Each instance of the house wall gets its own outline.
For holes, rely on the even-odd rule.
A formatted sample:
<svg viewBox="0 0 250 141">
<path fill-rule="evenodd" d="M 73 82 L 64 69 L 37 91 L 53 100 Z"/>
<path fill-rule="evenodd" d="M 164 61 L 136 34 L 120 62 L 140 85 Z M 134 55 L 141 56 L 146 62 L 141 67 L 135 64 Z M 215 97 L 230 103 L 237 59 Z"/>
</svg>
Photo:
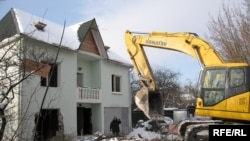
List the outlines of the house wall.
<svg viewBox="0 0 250 141">
<path fill-rule="evenodd" d="M 82 106 L 91 108 L 92 112 L 93 132 L 100 131 L 106 133 L 109 131 L 109 124 L 107 121 L 111 120 L 115 114 L 120 117 L 121 117 L 123 121 L 121 126 L 123 127 L 122 133 L 124 134 L 128 133 L 131 128 L 130 106 L 130 102 L 129 77 L 129 67 L 124 66 L 120 64 L 109 62 L 105 60 L 97 59 L 89 60 L 79 55 L 78 58 L 78 67 L 82 68 L 79 72 L 83 73 L 84 78 L 84 87 L 99 88 L 101 89 L 101 93 L 100 97 L 102 102 L 99 104 L 83 104 Z M 112 74 L 121 76 L 121 89 L 122 89 L 120 94 L 112 93 L 112 82 L 111 78 Z M 115 108 L 117 112 L 113 110 L 109 110 L 110 107 Z M 110 111 L 114 112 L 115 113 L 110 113 Z M 111 118 L 108 116 L 112 115 Z"/>
<path fill-rule="evenodd" d="M 92 69 L 90 68 L 91 64 L 89 63 L 90 62 L 83 59 L 81 59 L 81 58 L 77 60 L 77 67 L 82 69 L 77 71 L 78 73 L 82 73 L 83 75 L 83 86 L 86 87 L 90 87 L 91 85 L 91 79 L 90 79 L 92 75 L 92 71 L 91 71 Z"/>
<path fill-rule="evenodd" d="M 3 18 L 2 20 L 1 18 L 0 27 L 1 27 L 0 30 L 0 41 L 1 41 L 6 38 L 10 37 L 16 34 L 17 30 L 18 30 L 15 25 L 15 21 L 13 20 L 12 13 L 9 11 Z"/>
<path fill-rule="evenodd" d="M 85 58 L 81 57 L 78 56 L 77 64 L 77 68 L 81 67 L 81 70 L 78 70 L 76 71 L 83 74 L 83 85 L 84 87 L 99 88 L 101 87 L 100 78 L 101 76 L 100 61 L 96 60 L 86 60 Z"/>
<path fill-rule="evenodd" d="M 93 88 L 101 88 L 101 80 L 103 76 L 101 72 L 102 71 L 101 66 L 101 61 L 99 60 L 95 61 L 91 61 L 92 74 L 90 79 L 91 81 L 91 85 L 92 83 Z"/>
<path fill-rule="evenodd" d="M 129 77 L 129 69 L 128 67 L 116 64 L 117 63 L 107 62 L 103 61 L 101 75 L 102 73 L 101 83 L 102 81 L 102 90 L 105 95 L 103 98 L 103 106 L 105 107 L 109 106 L 114 107 L 128 107 L 130 104 L 130 96 Z M 112 79 L 111 79 L 113 74 L 116 75 L 121 76 L 121 93 L 112 93 Z"/>
<path fill-rule="evenodd" d="M 102 101 L 103 99 L 102 105 L 103 109 L 104 117 L 102 117 L 104 122 L 103 126 L 103 130 L 105 134 L 110 134 L 109 127 L 110 122 L 113 118 L 113 116 L 116 116 L 122 120 L 121 129 L 121 134 L 125 134 L 129 133 L 129 130 L 131 130 L 131 109 L 130 111 L 131 99 L 129 83 L 129 68 L 116 63 L 104 61 L 102 63 L 102 70 L 101 72 L 102 76 L 101 78 L 103 95 L 102 96 Z M 111 79 L 113 74 L 116 75 L 121 76 L 121 93 L 112 93 L 112 79 Z"/>
<path fill-rule="evenodd" d="M 61 49 L 59 54 L 58 61 L 59 65 L 58 72 L 58 76 L 59 86 L 55 88 L 53 87 L 49 87 L 47 95 L 44 103 L 43 108 L 55 109 L 59 109 L 63 117 L 64 129 L 65 134 L 76 134 L 76 92 L 77 94 L 76 79 L 77 65 L 76 60 L 77 56 L 75 52 L 64 49 Z M 29 137 L 31 136 L 34 125 L 35 127 L 34 120 L 34 114 L 39 111 L 40 106 L 46 90 L 46 87 L 40 87 L 40 77 L 35 75 L 29 80 L 25 81 L 22 86 L 22 96 L 20 105 L 21 107 L 22 113 L 25 113 L 27 107 L 29 111 L 28 115 L 29 117 L 26 121 L 25 127 L 27 131 L 28 129 L 26 136 Z M 42 47 L 49 48 L 49 52 L 56 54 L 57 48 L 49 46 L 45 44 L 37 43 L 30 44 L 26 44 L 33 48 L 36 47 Z"/>
<path fill-rule="evenodd" d="M 102 121 L 100 117 L 102 117 L 101 108 L 101 104 L 93 104 L 92 107 L 92 117 L 93 129 L 93 133 L 100 131 L 98 132 L 102 131 L 100 130 L 102 126 Z"/>
</svg>

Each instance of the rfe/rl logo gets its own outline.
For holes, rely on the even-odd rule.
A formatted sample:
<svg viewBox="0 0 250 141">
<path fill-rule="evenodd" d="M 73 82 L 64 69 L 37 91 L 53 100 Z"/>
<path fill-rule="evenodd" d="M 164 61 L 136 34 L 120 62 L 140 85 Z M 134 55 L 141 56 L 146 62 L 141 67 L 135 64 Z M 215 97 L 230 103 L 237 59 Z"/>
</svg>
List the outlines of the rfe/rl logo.
<svg viewBox="0 0 250 141">
<path fill-rule="evenodd" d="M 247 134 L 245 134 L 243 129 L 213 129 L 213 136 L 247 136 Z"/>
<path fill-rule="evenodd" d="M 235 125 L 229 124 L 215 124 L 213 125 L 209 125 L 209 141 L 211 141 L 229 139 L 229 138 L 234 140 L 241 141 L 250 141 L 250 124 L 233 124 Z"/>
</svg>

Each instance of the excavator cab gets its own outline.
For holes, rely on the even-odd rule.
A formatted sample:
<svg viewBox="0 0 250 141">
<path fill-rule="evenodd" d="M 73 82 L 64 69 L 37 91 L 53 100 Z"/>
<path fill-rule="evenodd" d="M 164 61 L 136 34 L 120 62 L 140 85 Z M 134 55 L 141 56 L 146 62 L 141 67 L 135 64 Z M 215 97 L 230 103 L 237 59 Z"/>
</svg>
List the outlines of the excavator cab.
<svg viewBox="0 0 250 141">
<path fill-rule="evenodd" d="M 147 88 L 148 87 L 144 87 L 138 91 L 135 96 L 135 102 L 138 108 L 143 111 L 146 116 L 150 119 L 161 119 L 163 116 L 163 109 L 162 94 L 158 91 L 152 91 Z"/>
</svg>

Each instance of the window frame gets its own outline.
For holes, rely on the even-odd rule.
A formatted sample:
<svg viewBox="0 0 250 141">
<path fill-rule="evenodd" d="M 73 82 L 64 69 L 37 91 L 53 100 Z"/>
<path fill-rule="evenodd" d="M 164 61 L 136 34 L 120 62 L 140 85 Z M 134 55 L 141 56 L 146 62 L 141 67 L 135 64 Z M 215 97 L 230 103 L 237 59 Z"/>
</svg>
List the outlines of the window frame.
<svg viewBox="0 0 250 141">
<path fill-rule="evenodd" d="M 53 64 L 55 63 L 49 63 L 48 65 L 52 66 L 51 67 L 51 69 L 49 73 L 48 77 L 41 77 L 40 84 L 40 86 L 45 87 L 47 87 L 48 83 L 49 85 L 49 87 L 59 87 L 59 74 L 58 76 L 59 72 L 59 64 L 57 63 Z M 47 81 L 49 81 L 49 77 L 51 77 L 51 78 L 50 82 Z M 53 74 L 51 74 L 52 72 L 52 68 L 53 70 Z"/>
<path fill-rule="evenodd" d="M 243 86 L 245 83 L 245 73 L 246 73 L 244 69 L 240 68 L 234 68 L 235 69 L 231 69 L 229 72 L 229 78 L 230 80 L 229 87 L 232 88 Z M 240 81 L 236 83 L 235 82 L 236 80 Z M 239 72 L 240 71 L 242 72 Z"/>
<path fill-rule="evenodd" d="M 121 84 L 122 80 L 121 82 L 122 78 L 120 75 L 118 75 L 112 74 L 111 78 L 112 84 L 111 82 L 111 87 L 112 93 L 122 94 L 121 93 L 121 87 L 122 85 Z"/>
<path fill-rule="evenodd" d="M 84 74 L 80 72 L 77 72 L 77 87 L 84 87 Z"/>
</svg>

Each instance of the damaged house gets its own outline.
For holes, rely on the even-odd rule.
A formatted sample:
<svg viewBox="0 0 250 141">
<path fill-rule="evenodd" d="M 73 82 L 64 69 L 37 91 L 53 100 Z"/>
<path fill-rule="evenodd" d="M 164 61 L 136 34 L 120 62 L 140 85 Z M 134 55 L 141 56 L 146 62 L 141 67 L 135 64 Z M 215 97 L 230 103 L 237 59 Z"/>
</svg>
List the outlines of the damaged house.
<svg viewBox="0 0 250 141">
<path fill-rule="evenodd" d="M 58 135 L 66 135 L 75 137 L 83 135 L 92 134 L 98 131 L 106 134 L 110 134 L 109 125 L 114 115 L 121 119 L 121 134 L 128 134 L 132 128 L 131 125 L 131 112 L 130 107 L 131 103 L 131 99 L 129 79 L 130 74 L 131 64 L 123 60 L 108 47 L 104 45 L 95 19 L 75 25 L 65 27 L 23 11 L 18 9 L 12 9 L 0 20 L 0 47 L 1 57 L 8 49 L 13 48 L 21 56 L 18 58 L 11 58 L 16 60 L 20 59 L 20 65 L 15 68 L 19 73 L 17 80 L 26 74 L 32 74 L 15 88 L 15 97 L 11 103 L 12 107 L 11 111 L 16 114 L 13 119 L 7 122 L 6 129 L 12 129 L 12 132 L 17 131 L 14 136 L 18 139 L 32 140 L 35 132 L 41 138 L 48 139 Z M 5 133 L 5 136 L 12 136 Z"/>
</svg>

